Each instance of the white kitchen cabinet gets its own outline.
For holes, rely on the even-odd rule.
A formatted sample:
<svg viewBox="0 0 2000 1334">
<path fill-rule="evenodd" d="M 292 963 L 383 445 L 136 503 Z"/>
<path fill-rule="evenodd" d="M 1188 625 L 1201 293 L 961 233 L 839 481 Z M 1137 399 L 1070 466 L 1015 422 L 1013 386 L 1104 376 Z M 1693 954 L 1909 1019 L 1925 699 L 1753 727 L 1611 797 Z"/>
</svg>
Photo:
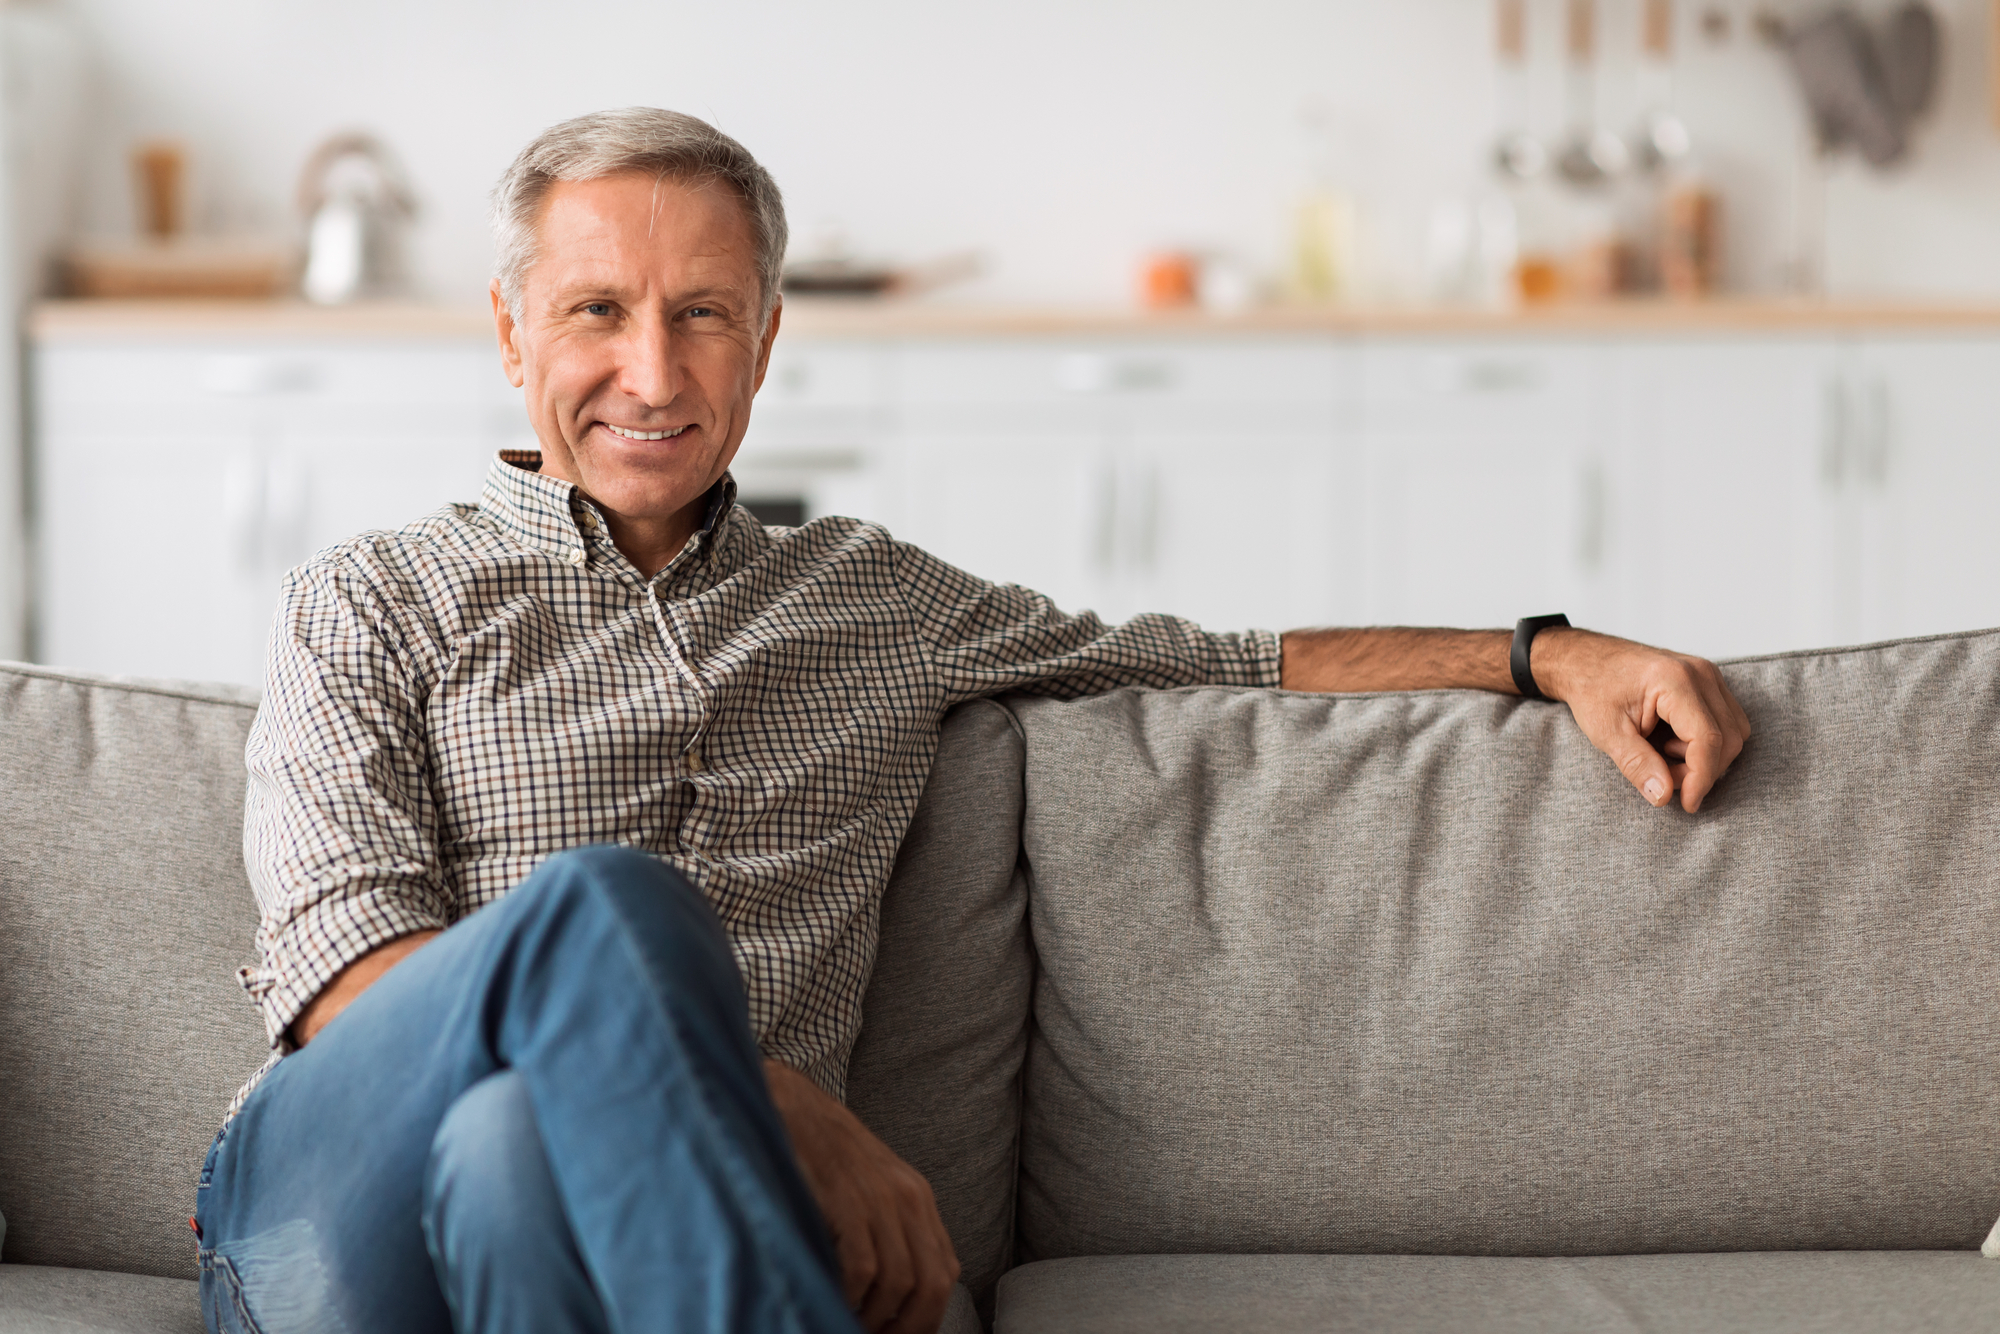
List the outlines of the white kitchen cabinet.
<svg viewBox="0 0 2000 1334">
<path fill-rule="evenodd" d="M 36 635 L 39 659 L 69 667 L 159 677 L 260 682 L 266 638 L 282 573 L 318 549 L 369 529 L 402 526 L 450 501 L 477 501 L 491 452 L 523 435 L 518 401 L 484 342 L 338 343 L 114 342 L 43 342 L 34 355 L 37 419 L 33 524 L 38 555 Z"/>
<path fill-rule="evenodd" d="M 1612 494 L 1619 593 L 1602 629 L 1712 657 L 1761 653 L 1851 640 L 1853 569 L 1837 523 L 1827 469 L 1837 412 L 1841 349 L 1834 337 L 1708 338 L 1633 341 L 1620 347 L 1611 383 L 1620 412 L 1621 462 Z"/>
<path fill-rule="evenodd" d="M 1933 337 L 1875 337 L 1859 341 L 1847 354 L 1841 380 L 1839 434 L 1830 441 L 1826 473 L 1857 587 L 1842 638 L 1869 640 L 2000 626 L 2000 356 L 2000 342 L 1988 337 Z"/>
<path fill-rule="evenodd" d="M 867 340 L 788 341 L 781 336 L 754 407 L 750 426 L 732 468 L 742 502 L 771 522 L 793 523 L 829 515 L 844 515 L 895 526 L 902 510 L 890 444 L 887 374 L 888 353 L 879 342 Z"/>
<path fill-rule="evenodd" d="M 904 537 L 977 574 L 1037 588 L 1067 609 L 1091 608 L 1113 622 L 1147 610 L 1186 615 L 1214 629 L 1272 628 L 1342 619 L 1347 609 L 1335 568 L 1341 542 L 1354 536 L 1342 475 L 1346 447 L 1339 424 L 1344 381 L 1338 346 L 1329 338 L 1281 340 L 1013 340 L 904 347 L 897 372 Z"/>
<path fill-rule="evenodd" d="M 1717 657 L 1999 624 L 2000 336 L 1790 331 L 1560 337 L 1515 331 L 1475 334 L 827 335 L 782 338 L 735 469 L 744 497 L 775 519 L 843 513 L 868 519 L 980 576 L 1025 584 L 1114 621 L 1152 609 L 1186 615 L 1214 629 L 1384 623 L 1505 626 L 1521 615 L 1561 609 L 1580 623 Z M 519 401 L 482 337 L 44 337 L 34 351 L 38 658 L 61 665 L 144 675 L 256 682 L 281 572 L 324 545 L 477 497 L 494 448 L 534 444 Z"/>
<path fill-rule="evenodd" d="M 1365 457 L 1364 620 L 1382 624 L 1506 627 L 1522 616 L 1562 610 L 1580 624 L 1600 623 L 1615 615 L 1616 582 L 1609 506 L 1619 464 L 1614 422 L 1604 383 L 1610 357 L 1602 347 L 1519 338 L 1472 340 L 1414 338 L 1371 342 L 1363 353 L 1361 413 Z"/>
</svg>

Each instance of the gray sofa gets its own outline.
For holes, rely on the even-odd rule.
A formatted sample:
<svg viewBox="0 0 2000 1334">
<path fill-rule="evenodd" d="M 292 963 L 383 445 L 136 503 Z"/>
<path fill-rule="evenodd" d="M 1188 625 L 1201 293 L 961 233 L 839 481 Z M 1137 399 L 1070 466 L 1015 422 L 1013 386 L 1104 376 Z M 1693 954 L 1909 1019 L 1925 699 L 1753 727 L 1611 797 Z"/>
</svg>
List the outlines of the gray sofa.
<svg viewBox="0 0 2000 1334">
<path fill-rule="evenodd" d="M 1011 1331 L 2000 1329 L 2000 1268 L 1975 1250 L 2000 1208 L 2000 632 L 1733 663 L 1725 668 L 1758 732 L 1701 816 L 1646 810 L 1557 708 L 1474 694 L 1321 697 L 1220 688 L 976 704 L 957 711 L 883 908 L 883 946 L 851 1075 L 856 1111 L 933 1180 L 965 1268 L 949 1328 Z M 0 1201 L 0 1331 L 196 1331 L 188 1213 L 198 1162 L 230 1092 L 261 1057 L 260 1023 L 231 976 L 250 951 L 256 911 L 240 865 L 241 747 L 254 702 L 222 688 L 109 681 L 9 666 L 0 675 Z"/>
</svg>

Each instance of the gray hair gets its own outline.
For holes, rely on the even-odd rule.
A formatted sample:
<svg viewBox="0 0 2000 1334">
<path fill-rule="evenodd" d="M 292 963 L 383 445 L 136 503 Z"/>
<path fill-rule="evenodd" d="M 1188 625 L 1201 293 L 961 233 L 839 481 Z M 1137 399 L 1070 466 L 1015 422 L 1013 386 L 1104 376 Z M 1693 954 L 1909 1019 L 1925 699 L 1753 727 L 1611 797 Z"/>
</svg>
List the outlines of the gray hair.
<svg viewBox="0 0 2000 1334">
<path fill-rule="evenodd" d="M 543 202 L 554 183 L 586 181 L 630 171 L 692 184 L 721 181 L 742 201 L 751 225 L 761 286 L 760 327 L 767 322 L 777 299 L 788 230 L 781 194 L 773 178 L 740 143 L 699 119 L 670 110 L 632 107 L 575 117 L 544 130 L 519 153 L 493 190 L 491 218 L 496 241 L 496 274 L 504 301 L 517 321 L 522 317 L 522 283 L 538 257 L 538 225 Z"/>
</svg>

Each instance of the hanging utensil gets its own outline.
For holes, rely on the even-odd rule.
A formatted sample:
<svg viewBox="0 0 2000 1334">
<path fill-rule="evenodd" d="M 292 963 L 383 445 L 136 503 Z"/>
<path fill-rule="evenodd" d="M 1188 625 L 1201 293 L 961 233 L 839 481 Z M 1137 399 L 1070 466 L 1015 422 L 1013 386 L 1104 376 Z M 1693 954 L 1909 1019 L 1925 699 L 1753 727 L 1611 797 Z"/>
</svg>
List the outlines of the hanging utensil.
<svg viewBox="0 0 2000 1334">
<path fill-rule="evenodd" d="M 1672 111 L 1673 0 L 1646 0 L 1642 29 L 1642 80 L 1650 85 L 1646 98 L 1649 108 L 1632 136 L 1631 157 L 1637 169 L 1649 175 L 1660 173 L 1690 156 L 1693 141 L 1685 123 Z"/>
<path fill-rule="evenodd" d="M 1526 56 L 1526 0 L 1496 0 L 1496 69 L 1497 118 L 1500 129 L 1493 151 L 1494 166 L 1501 174 L 1521 181 L 1537 177 L 1547 168 L 1548 154 L 1541 141 L 1527 131 Z"/>
<path fill-rule="evenodd" d="M 1570 138 L 1556 159 L 1557 170 L 1570 184 L 1586 188 L 1598 186 L 1623 173 L 1629 165 L 1629 154 L 1622 139 L 1596 125 L 1595 73 L 1596 17 L 1594 0 L 1569 0 L 1567 15 L 1569 103 L 1572 127 Z"/>
</svg>

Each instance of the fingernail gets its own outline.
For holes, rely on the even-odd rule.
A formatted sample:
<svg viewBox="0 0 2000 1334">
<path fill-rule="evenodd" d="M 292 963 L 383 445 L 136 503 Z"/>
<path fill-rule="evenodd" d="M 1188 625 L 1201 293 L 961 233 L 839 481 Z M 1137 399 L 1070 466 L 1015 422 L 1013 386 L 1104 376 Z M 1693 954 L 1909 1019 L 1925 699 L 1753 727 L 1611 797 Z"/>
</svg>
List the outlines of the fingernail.
<svg viewBox="0 0 2000 1334">
<path fill-rule="evenodd" d="M 1662 800 L 1665 794 L 1665 788 L 1663 783 L 1658 777 L 1648 779 L 1643 790 L 1645 796 L 1650 802 L 1657 804 Z"/>
</svg>

